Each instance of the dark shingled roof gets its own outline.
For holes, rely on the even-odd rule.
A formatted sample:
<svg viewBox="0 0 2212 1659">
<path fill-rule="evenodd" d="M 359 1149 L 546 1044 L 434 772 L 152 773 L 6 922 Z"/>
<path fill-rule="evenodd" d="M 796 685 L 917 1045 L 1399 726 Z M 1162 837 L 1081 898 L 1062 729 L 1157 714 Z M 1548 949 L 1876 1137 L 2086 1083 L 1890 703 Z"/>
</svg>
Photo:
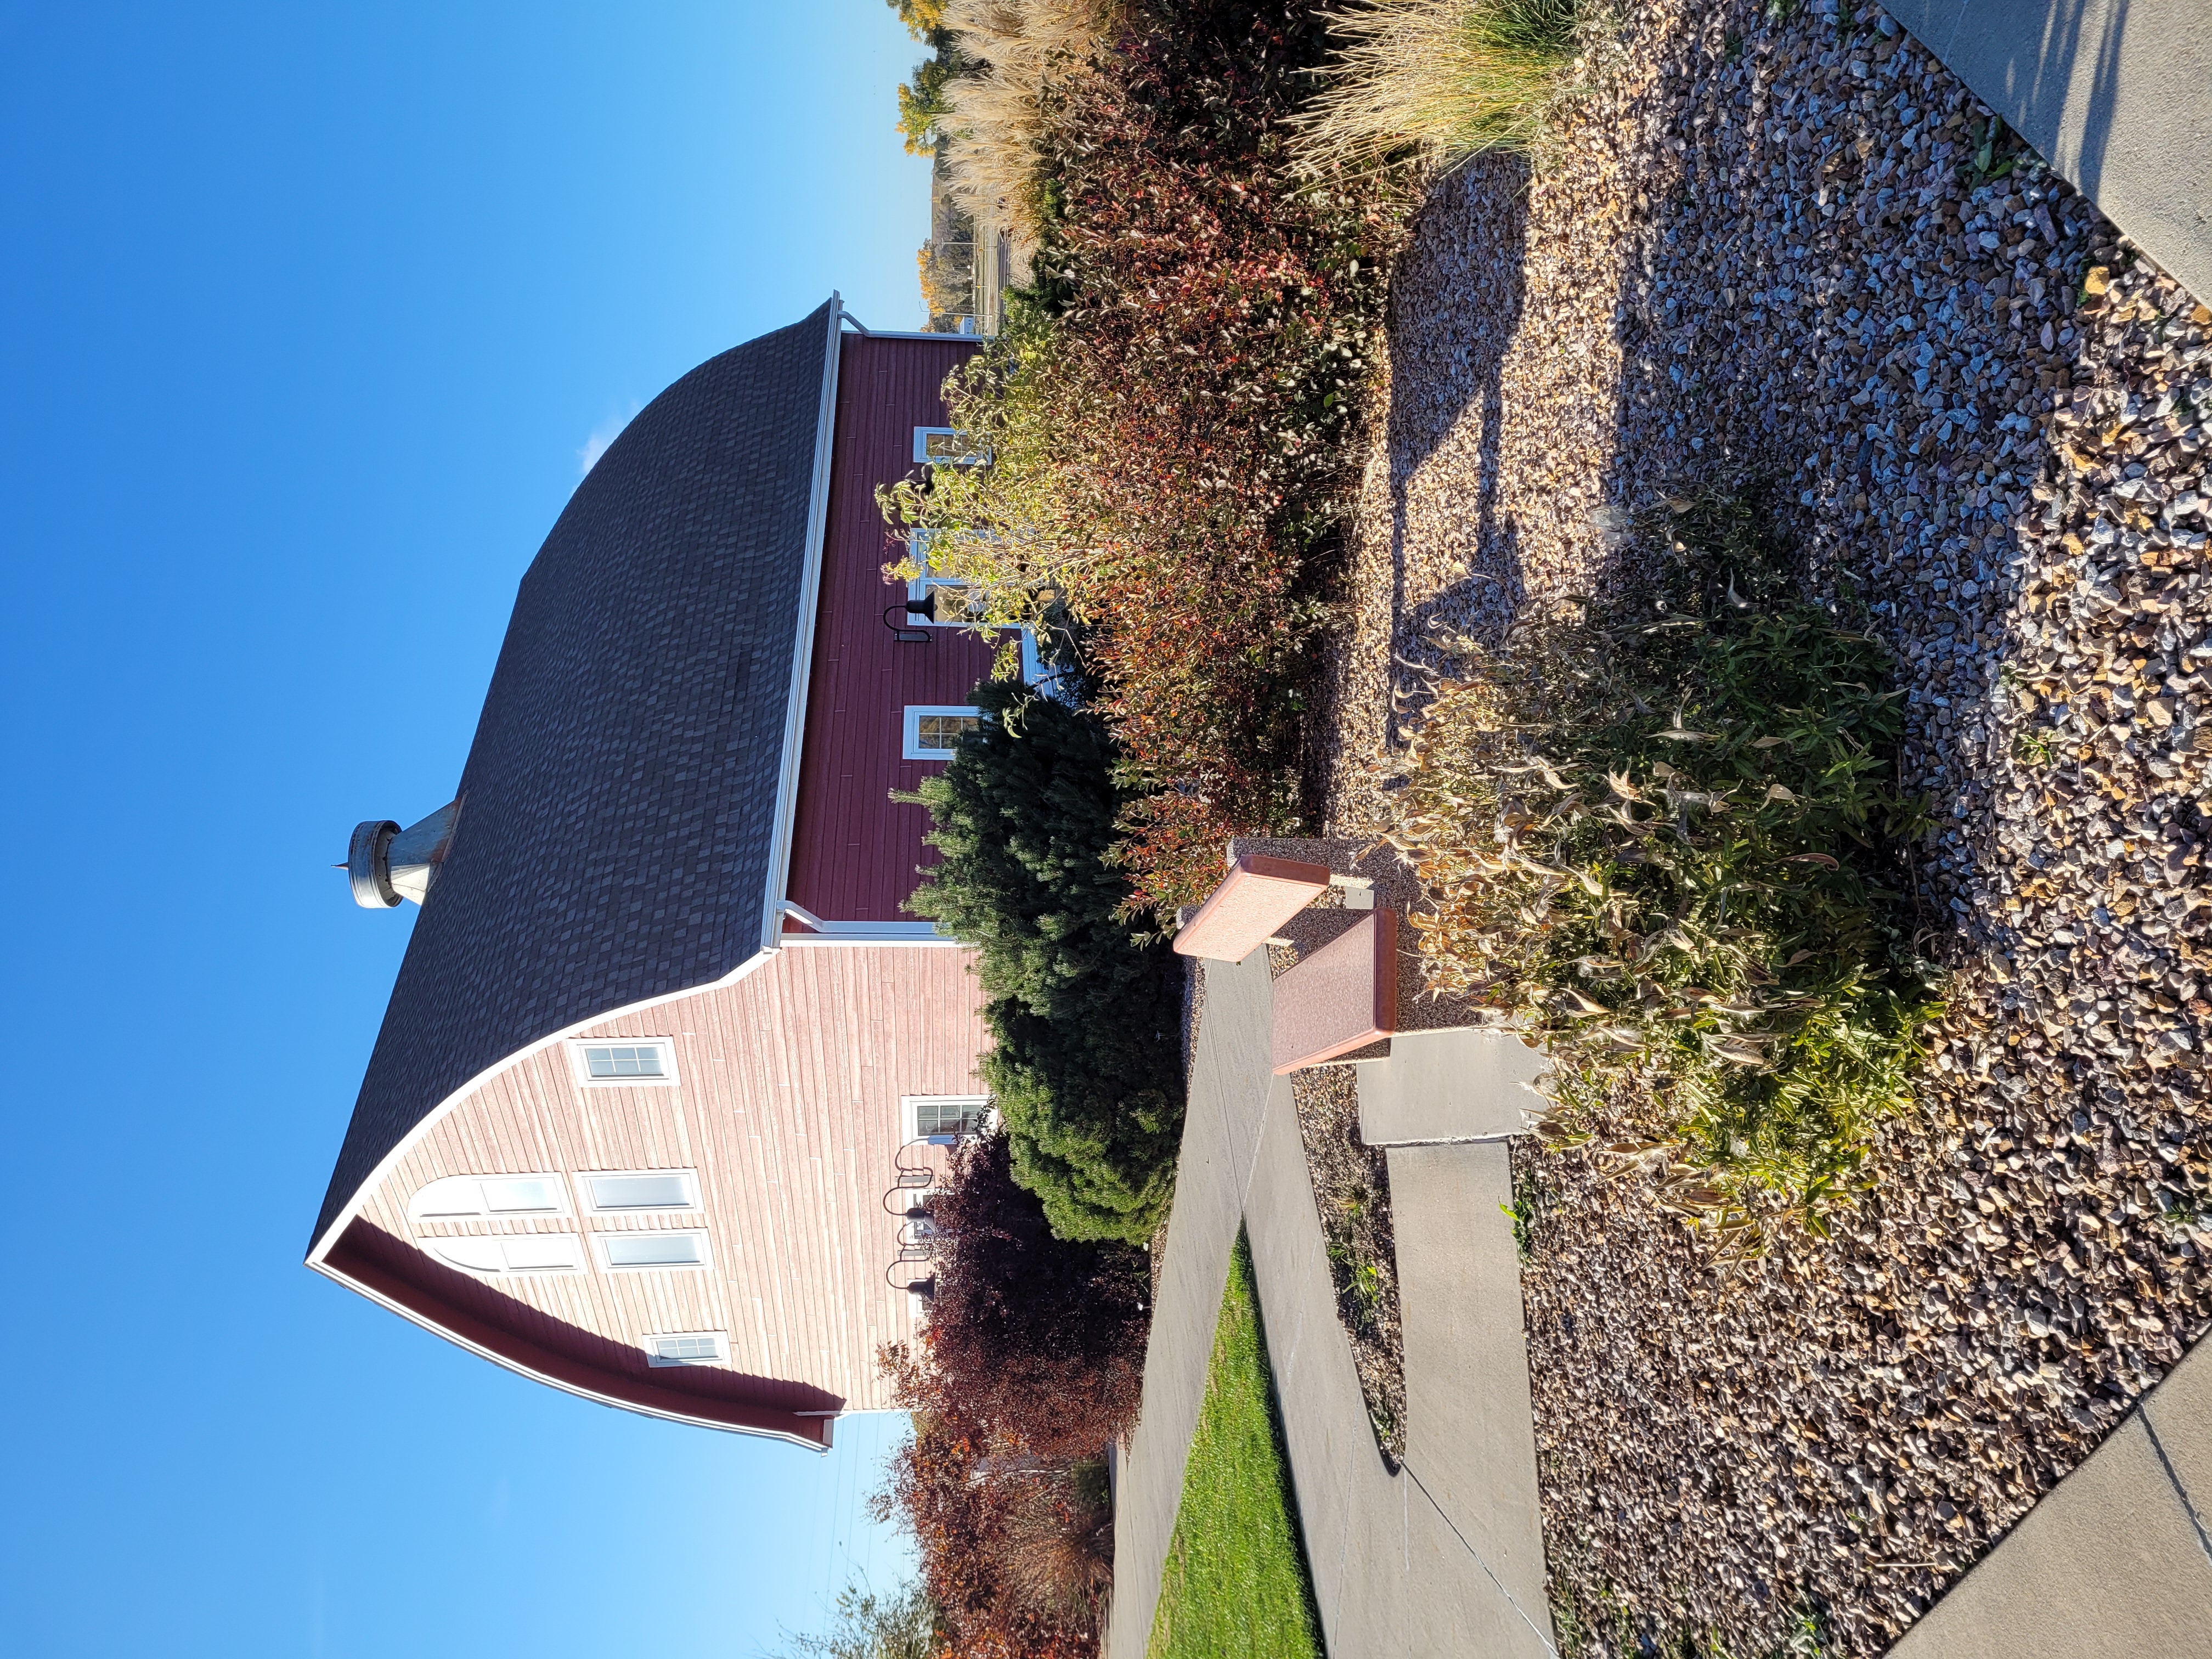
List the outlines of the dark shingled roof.
<svg viewBox="0 0 2212 1659">
<path fill-rule="evenodd" d="M 642 1000 L 713 983 L 759 950 L 831 317 L 826 306 L 808 319 L 714 358 L 667 389 L 633 420 L 580 483 L 523 580 L 460 785 L 461 810 L 451 849 L 416 925 L 315 1230 L 318 1240 L 407 1132 L 473 1076 L 550 1034 Z"/>
</svg>

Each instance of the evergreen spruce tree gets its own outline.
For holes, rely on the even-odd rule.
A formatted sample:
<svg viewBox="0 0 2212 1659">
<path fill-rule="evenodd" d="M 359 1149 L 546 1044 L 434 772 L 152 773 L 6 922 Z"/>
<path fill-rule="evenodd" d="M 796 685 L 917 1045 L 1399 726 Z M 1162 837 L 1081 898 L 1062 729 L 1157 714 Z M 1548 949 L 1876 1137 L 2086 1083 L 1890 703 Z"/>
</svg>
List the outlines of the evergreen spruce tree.
<svg viewBox="0 0 2212 1659">
<path fill-rule="evenodd" d="M 1179 1005 L 1171 953 L 1164 943 L 1143 944 L 1115 910 L 1128 893 L 1127 882 L 1107 861 L 1122 799 L 1114 784 L 1112 741 L 1097 719 L 1015 685 L 989 683 L 973 699 L 988 716 L 978 733 L 964 740 L 944 774 L 924 782 L 917 795 L 933 817 L 928 840 L 943 855 L 907 906 L 977 950 L 987 1020 L 997 1042 L 982 1068 L 1008 1128 L 1017 1178 L 1040 1197 L 1054 1231 L 1065 1238 L 1145 1241 L 1166 1215 L 1182 1116 Z"/>
</svg>

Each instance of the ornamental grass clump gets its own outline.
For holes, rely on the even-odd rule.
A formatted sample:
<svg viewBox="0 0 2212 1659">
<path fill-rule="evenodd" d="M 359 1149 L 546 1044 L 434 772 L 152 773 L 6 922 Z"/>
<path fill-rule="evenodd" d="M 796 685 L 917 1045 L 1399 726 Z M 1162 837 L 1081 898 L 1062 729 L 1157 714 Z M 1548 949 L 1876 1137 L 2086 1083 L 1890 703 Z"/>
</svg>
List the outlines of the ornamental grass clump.
<svg viewBox="0 0 2212 1659">
<path fill-rule="evenodd" d="M 1341 44 L 1332 64 L 1333 82 L 1304 116 L 1300 147 L 1306 157 L 1326 165 L 1368 165 L 1410 149 L 1444 164 L 1486 149 L 1526 149 L 1538 143 L 1577 51 L 1581 0 L 1378 0 L 1339 18 L 1334 27 Z"/>
<path fill-rule="evenodd" d="M 1634 623 L 1574 612 L 1521 624 L 1495 649 L 1458 640 L 1459 665 L 1420 717 L 1378 831 L 1414 864 L 1435 909 L 1415 918 L 1430 982 L 1439 992 L 1471 994 L 1539 1032 L 1553 1054 L 1555 1110 L 1539 1133 L 1638 1161 L 1657 1175 L 1660 1201 L 1741 1252 L 1755 1249 L 1777 1216 L 1825 1233 L 1825 1212 L 1865 1185 L 1863 1165 L 1878 1124 L 1910 1105 L 1923 1028 L 1937 1012 L 1932 969 L 1914 950 L 1906 846 L 1923 819 L 1896 783 L 1902 701 L 1882 647 L 1813 604 L 1765 597 L 1776 585 L 1707 565 L 1727 581 L 1710 610 Z M 1747 517 L 1702 508 L 1707 530 L 1740 533 Z"/>
<path fill-rule="evenodd" d="M 1041 159 L 1052 107 L 1066 85 L 1089 72 L 1090 60 L 1110 29 L 1111 8 L 1096 0 L 947 0 L 943 23 L 953 43 L 954 71 L 947 77 L 938 128 L 945 137 L 948 169 L 955 194 L 979 222 L 1013 227 L 1027 250 L 1034 242 L 1042 185 Z"/>
</svg>

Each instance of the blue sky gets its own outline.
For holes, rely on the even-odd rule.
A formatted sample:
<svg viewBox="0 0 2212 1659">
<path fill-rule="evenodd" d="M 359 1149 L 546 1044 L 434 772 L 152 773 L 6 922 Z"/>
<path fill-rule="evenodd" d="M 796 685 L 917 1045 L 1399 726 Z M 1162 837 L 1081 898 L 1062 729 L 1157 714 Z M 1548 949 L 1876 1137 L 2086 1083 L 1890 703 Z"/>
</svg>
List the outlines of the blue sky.
<svg viewBox="0 0 2212 1659">
<path fill-rule="evenodd" d="M 762 4 L 36 6 L 0 7 L 0 547 L 14 617 L 0 660 L 7 759 L 0 862 L 13 890 L 1 966 L 15 1057 L 4 1092 L 15 1167 L 0 1218 L 9 1286 L 0 1392 L 0 1646 L 21 1656 L 752 1655 L 808 1624 L 853 1563 L 896 1580 L 901 1550 L 862 1514 L 898 1419 L 848 1419 L 833 1456 L 651 1422 L 528 1385 L 309 1275 L 299 1261 L 412 916 L 358 911 L 333 870 L 356 819 L 417 817 L 451 796 L 519 576 L 580 475 L 580 454 L 688 367 L 817 306 L 833 288 L 872 325 L 919 326 L 913 252 L 927 231 L 927 167 L 900 150 L 891 90 L 918 54 L 881 0 Z"/>
</svg>

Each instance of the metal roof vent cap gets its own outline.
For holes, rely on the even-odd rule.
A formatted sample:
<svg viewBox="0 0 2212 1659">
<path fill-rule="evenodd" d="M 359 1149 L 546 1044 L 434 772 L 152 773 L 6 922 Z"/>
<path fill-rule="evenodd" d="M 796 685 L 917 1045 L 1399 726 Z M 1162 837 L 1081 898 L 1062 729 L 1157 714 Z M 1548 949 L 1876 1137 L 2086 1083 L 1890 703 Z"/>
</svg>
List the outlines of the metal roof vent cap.
<svg viewBox="0 0 2212 1659">
<path fill-rule="evenodd" d="M 355 902 L 367 908 L 394 908 L 404 897 L 422 905 L 449 849 L 459 804 L 458 799 L 404 830 L 393 820 L 368 820 L 356 826 L 351 836 L 346 867 Z"/>
</svg>

